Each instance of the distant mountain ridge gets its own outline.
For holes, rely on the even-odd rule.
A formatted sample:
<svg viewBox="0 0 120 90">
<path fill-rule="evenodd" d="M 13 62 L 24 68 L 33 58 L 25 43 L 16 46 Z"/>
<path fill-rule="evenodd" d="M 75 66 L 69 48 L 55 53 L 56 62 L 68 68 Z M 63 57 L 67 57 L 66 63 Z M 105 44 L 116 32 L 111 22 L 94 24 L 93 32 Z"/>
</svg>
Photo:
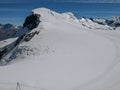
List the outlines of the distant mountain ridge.
<svg viewBox="0 0 120 90">
<path fill-rule="evenodd" d="M 11 24 L 7 23 L 9 24 L 0 24 L 0 29 L 6 30 L 17 29 L 19 28 L 19 26 Z"/>
<path fill-rule="evenodd" d="M 89 18 L 83 17 L 82 19 L 78 19 L 72 12 L 66 12 L 64 13 L 59 14 L 64 18 L 67 18 L 65 19 L 69 20 L 73 22 L 76 22 L 81 24 L 82 23 L 84 27 L 93 28 L 98 28 L 102 30 L 113 30 L 111 29 L 116 30 L 118 28 L 119 31 L 120 25 L 120 16 L 115 16 L 110 19 L 93 18 Z M 23 30 L 23 26 L 19 26 L 11 24 L 7 23 L 9 24 L 1 24 L 0 22 L 0 41 L 6 39 L 10 38 L 17 35 L 18 36 L 20 36 L 22 34 L 23 34 L 27 31 Z M 52 14 L 50 15 L 54 16 L 55 13 L 57 13 L 48 9 L 50 11 L 46 14 Z M 102 28 L 105 27 L 107 28 Z M 21 34 L 19 35 L 17 34 Z M 97 24 L 99 25 L 96 25 Z"/>
<path fill-rule="evenodd" d="M 92 20 L 94 22 L 99 23 L 97 24 L 107 25 L 111 27 L 118 28 L 116 27 L 120 27 L 120 16 L 115 16 L 117 17 L 113 17 L 110 19 L 103 19 L 97 18 L 99 19 L 90 18 L 90 20 Z"/>
<path fill-rule="evenodd" d="M 3 40 L 14 37 L 18 37 L 22 34 L 24 34 L 25 30 L 22 29 L 22 26 L 19 26 L 11 24 L 0 24 L 0 41 Z"/>
</svg>

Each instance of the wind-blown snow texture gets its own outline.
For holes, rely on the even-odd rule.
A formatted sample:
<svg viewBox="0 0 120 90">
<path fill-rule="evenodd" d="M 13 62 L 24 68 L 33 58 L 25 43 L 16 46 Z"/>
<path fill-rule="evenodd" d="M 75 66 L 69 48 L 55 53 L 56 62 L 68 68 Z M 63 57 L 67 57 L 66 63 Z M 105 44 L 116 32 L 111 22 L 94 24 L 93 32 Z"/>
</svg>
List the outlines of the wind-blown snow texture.
<svg viewBox="0 0 120 90">
<path fill-rule="evenodd" d="M 0 67 L 0 88 L 7 88 L 4 90 L 9 90 L 9 86 L 13 87 L 13 83 L 19 82 L 21 85 L 22 90 L 119 90 L 120 86 L 120 67 L 119 63 L 120 59 L 120 45 L 119 47 L 120 42 L 119 37 L 120 39 L 120 31 L 118 30 L 114 31 L 113 29 L 109 30 L 110 27 L 106 25 L 100 25 L 89 20 L 83 18 L 82 20 L 77 20 L 72 13 L 68 13 L 62 14 L 57 13 L 48 9 L 43 8 L 39 8 L 32 11 L 37 14 L 38 14 L 42 15 L 41 16 L 40 20 L 41 22 L 38 27 L 32 30 L 31 32 L 36 31 L 40 31 L 39 35 L 34 36 L 29 42 L 24 42 L 19 45 L 17 50 L 13 54 L 14 60 L 6 66 Z M 7 40 L 7 42 L 11 42 L 13 40 Z M 22 86 L 26 86 L 24 87 L 22 89 Z M 30 88 L 25 88 L 25 87 L 29 87 Z"/>
</svg>

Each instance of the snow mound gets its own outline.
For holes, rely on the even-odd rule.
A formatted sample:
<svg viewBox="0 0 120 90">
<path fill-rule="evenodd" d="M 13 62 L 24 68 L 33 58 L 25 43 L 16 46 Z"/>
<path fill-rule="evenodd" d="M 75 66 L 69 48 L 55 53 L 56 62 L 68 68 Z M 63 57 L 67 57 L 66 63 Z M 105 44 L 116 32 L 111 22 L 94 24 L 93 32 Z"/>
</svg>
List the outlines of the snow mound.
<svg viewBox="0 0 120 90">
<path fill-rule="evenodd" d="M 62 13 L 63 16 L 69 20 L 73 21 L 74 22 L 79 22 L 79 21 L 75 16 L 74 14 L 70 12 L 65 12 L 67 13 Z"/>
</svg>

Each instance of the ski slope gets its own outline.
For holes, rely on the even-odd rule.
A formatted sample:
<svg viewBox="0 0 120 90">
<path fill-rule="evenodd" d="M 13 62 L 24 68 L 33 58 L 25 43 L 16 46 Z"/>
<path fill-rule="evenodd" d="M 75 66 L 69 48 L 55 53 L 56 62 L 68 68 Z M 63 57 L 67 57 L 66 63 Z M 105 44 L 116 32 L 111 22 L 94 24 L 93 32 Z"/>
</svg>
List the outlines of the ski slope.
<svg viewBox="0 0 120 90">
<path fill-rule="evenodd" d="M 45 8 L 39 8 L 34 10 L 33 11 L 33 12 L 41 15 L 41 19 L 40 17 L 41 22 L 37 28 L 32 31 L 40 31 L 40 35 L 37 35 L 28 42 L 24 42 L 18 46 L 18 50 L 14 54 L 16 58 L 10 63 L 6 66 L 0 67 L 0 84 L 3 83 L 8 83 L 0 86 L 1 88 L 5 88 L 5 85 L 9 87 L 9 85 L 8 84 L 20 82 L 19 83 L 23 85 L 21 85 L 30 87 L 31 89 L 25 88 L 23 86 L 22 90 L 119 90 L 120 86 L 120 67 L 119 63 L 120 57 L 120 45 L 119 47 L 120 42 L 119 37 L 120 39 L 120 31 L 103 31 L 101 30 L 97 31 L 96 28 L 90 29 L 83 26 L 82 25 L 83 21 L 78 22 L 75 18 L 71 19 L 72 17 L 69 19 L 67 15 L 72 15 L 70 14 L 60 14 Z M 102 28 L 104 27 L 102 26 L 98 26 Z M 32 88 L 33 87 L 38 87 L 36 88 Z"/>
</svg>

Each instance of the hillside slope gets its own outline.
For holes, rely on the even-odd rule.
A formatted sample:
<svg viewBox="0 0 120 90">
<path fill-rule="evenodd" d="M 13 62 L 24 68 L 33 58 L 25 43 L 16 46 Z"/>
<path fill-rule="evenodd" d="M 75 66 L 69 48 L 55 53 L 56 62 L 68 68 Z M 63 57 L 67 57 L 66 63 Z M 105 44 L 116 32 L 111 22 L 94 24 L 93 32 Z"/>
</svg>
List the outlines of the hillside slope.
<svg viewBox="0 0 120 90">
<path fill-rule="evenodd" d="M 2 67 L 1 65 L 0 70 L 0 82 L 4 84 L 4 85 L 0 87 L 0 88 L 4 88 L 9 86 L 8 84 L 15 83 L 19 82 L 21 85 L 25 85 L 30 87 L 29 89 L 23 88 L 21 89 L 23 90 L 119 90 L 120 86 L 119 79 L 120 72 L 120 67 L 119 63 L 120 57 L 120 48 L 119 44 L 120 44 L 119 38 L 120 32 L 118 31 L 97 31 L 91 30 L 82 26 L 79 22 L 73 19 L 69 19 L 64 15 L 57 13 L 48 9 L 43 8 L 39 8 L 32 11 L 33 12 L 41 15 L 40 20 L 41 22 L 38 27 L 32 30 L 31 32 L 38 31 L 40 31 L 39 35 L 34 36 L 29 42 L 24 42 L 19 45 L 17 50 L 16 51 L 13 55 L 14 59 L 7 65 Z M 37 89 L 35 88 L 33 89 L 32 87 L 37 87 Z M 5 83 L 9 83 L 7 84 L 5 85 Z"/>
</svg>

